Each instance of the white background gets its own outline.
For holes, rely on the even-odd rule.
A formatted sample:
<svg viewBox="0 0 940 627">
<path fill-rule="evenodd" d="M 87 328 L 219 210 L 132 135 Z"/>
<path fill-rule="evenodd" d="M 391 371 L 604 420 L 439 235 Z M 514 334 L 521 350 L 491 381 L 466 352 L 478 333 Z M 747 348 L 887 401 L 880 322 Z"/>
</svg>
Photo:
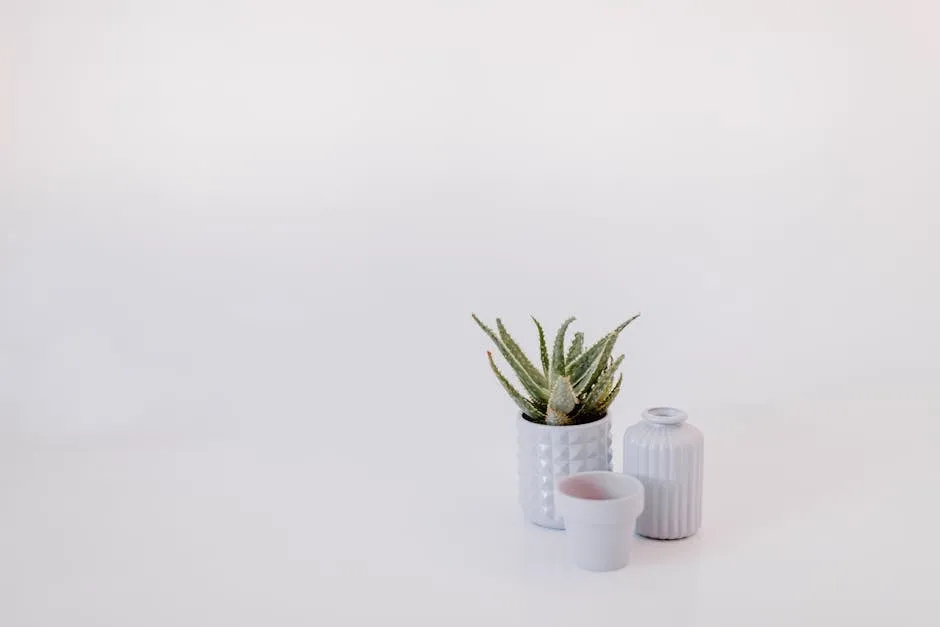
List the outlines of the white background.
<svg viewBox="0 0 940 627">
<path fill-rule="evenodd" d="M 940 7 L 924 1 L 606 2 L 15 2 L 0 1 L 0 455 L 0 583 L 0 623 L 5 625 L 346 624 L 384 614 L 392 624 L 494 617 L 576 624 L 590 601 L 601 616 L 624 617 L 628 600 L 654 620 L 668 604 L 656 592 L 698 599 L 664 618 L 677 624 L 756 624 L 765 606 L 784 622 L 807 617 L 881 620 L 926 601 L 937 545 L 905 544 L 933 534 L 930 511 L 880 509 L 878 503 L 922 503 L 939 482 L 929 457 L 937 451 L 940 253 L 934 243 L 940 224 Z M 578 580 L 562 560 L 562 537 L 520 528 L 514 498 L 513 408 L 485 366 L 486 339 L 471 323 L 469 312 L 503 320 L 532 348 L 531 312 L 553 328 L 570 313 L 592 338 L 638 310 L 643 316 L 623 334 L 626 386 L 616 406 L 615 434 L 654 403 L 685 407 L 708 440 L 706 529 L 685 545 L 642 545 L 637 568 L 602 580 Z M 921 561 L 873 567 L 892 578 L 860 579 L 865 548 Z"/>
</svg>

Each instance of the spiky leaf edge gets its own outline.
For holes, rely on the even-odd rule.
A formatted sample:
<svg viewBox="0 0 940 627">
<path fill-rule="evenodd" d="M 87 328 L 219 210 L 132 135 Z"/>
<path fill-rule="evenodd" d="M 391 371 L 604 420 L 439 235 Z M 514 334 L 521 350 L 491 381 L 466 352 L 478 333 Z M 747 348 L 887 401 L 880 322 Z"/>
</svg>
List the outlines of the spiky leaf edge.
<svg viewBox="0 0 940 627">
<path fill-rule="evenodd" d="M 606 367 L 596 383 L 590 390 L 576 413 L 576 417 L 598 417 L 600 413 L 599 405 L 606 385 L 611 380 L 626 356 L 621 354 L 614 362 Z"/>
<path fill-rule="evenodd" d="M 579 395 L 591 389 L 593 385 L 597 382 L 604 370 L 610 365 L 611 355 L 618 336 L 614 336 L 606 342 L 600 354 L 595 361 L 592 369 L 588 369 L 582 377 L 576 382 L 575 386 L 576 390 Z"/>
<path fill-rule="evenodd" d="M 556 335 L 551 365 L 551 372 L 550 383 L 554 384 L 554 377 L 559 376 L 564 376 L 566 373 L 565 363 L 564 342 L 565 335 L 568 327 L 576 318 L 570 317 L 563 322 Z"/>
<path fill-rule="evenodd" d="M 512 337 L 502 322 L 498 317 L 496 321 L 500 337 L 507 348 L 510 352 L 524 369 L 531 379 L 538 385 L 543 388 L 547 387 L 547 380 L 544 374 L 535 367 Z"/>
<path fill-rule="evenodd" d="M 606 413 L 612 403 L 619 393 L 623 379 L 622 372 L 618 378 L 617 382 L 598 406 L 598 411 L 602 413 Z"/>
<path fill-rule="evenodd" d="M 489 336 L 515 373 L 523 387 L 531 394 L 535 402 L 542 404 L 547 403 L 548 397 L 548 390 L 540 386 L 534 381 L 531 378 L 522 366 L 517 361 L 512 354 L 497 335 L 474 314 L 471 315 L 480 328 Z"/>
<path fill-rule="evenodd" d="M 487 356 L 492 370 L 503 387 L 521 411 L 531 419 L 544 420 L 546 415 L 536 408 L 534 404 L 519 393 L 499 370 L 495 363 L 491 352 L 487 350 Z"/>
<path fill-rule="evenodd" d="M 542 326 L 534 316 L 531 317 L 537 328 L 539 338 L 540 358 L 546 380 L 550 377 L 550 363 L 546 344 L 544 331 Z"/>
<path fill-rule="evenodd" d="M 567 374 L 572 377 L 573 381 L 583 380 L 584 376 L 595 363 L 598 356 L 610 339 L 615 339 L 623 329 L 640 316 L 640 314 L 636 314 L 621 324 L 599 340 L 575 359 L 574 362 L 567 364 Z"/>
<path fill-rule="evenodd" d="M 571 363 L 583 351 L 584 333 L 579 331 L 580 332 L 576 332 L 568 351 L 565 361 L 566 364 Z"/>
</svg>

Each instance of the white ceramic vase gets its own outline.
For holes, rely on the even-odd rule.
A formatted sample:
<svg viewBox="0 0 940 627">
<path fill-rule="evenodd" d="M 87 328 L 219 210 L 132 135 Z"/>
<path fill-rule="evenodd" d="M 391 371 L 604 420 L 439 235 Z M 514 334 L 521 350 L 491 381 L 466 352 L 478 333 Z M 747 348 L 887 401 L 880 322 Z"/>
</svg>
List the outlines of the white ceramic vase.
<svg viewBox="0 0 940 627">
<path fill-rule="evenodd" d="M 582 473 L 560 479 L 557 488 L 557 508 L 565 520 L 568 550 L 572 560 L 579 567 L 593 571 L 607 571 L 620 569 L 627 565 L 636 521 L 644 506 L 644 487 L 639 480 L 628 475 L 604 471 Z"/>
<path fill-rule="evenodd" d="M 686 422 L 687 414 L 679 409 L 661 407 L 646 410 L 641 421 L 627 429 L 623 438 L 623 472 L 638 478 L 645 486 L 645 508 L 637 523 L 636 531 L 640 535 L 656 539 L 678 539 L 693 535 L 701 525 L 703 473 L 703 437 L 700 431 Z"/>
<path fill-rule="evenodd" d="M 572 474 L 586 471 L 611 470 L 611 456 L 610 415 L 588 424 L 560 426 L 533 423 L 520 414 L 517 419 L 519 499 L 526 520 L 540 526 L 564 530 L 564 523 L 555 506 L 555 490 L 557 480 Z"/>
</svg>

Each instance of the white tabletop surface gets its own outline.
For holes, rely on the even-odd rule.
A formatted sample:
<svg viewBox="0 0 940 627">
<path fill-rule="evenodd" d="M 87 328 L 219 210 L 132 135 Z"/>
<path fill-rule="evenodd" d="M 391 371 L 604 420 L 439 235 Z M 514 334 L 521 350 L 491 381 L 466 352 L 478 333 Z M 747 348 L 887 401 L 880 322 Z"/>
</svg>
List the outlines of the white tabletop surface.
<svg viewBox="0 0 940 627">
<path fill-rule="evenodd" d="M 8 440 L 0 456 L 0 540 L 1 624 L 14 626 L 319 625 L 470 625 L 488 621 L 522 625 L 628 624 L 659 625 L 937 625 L 939 480 L 937 409 L 920 403 L 820 403 L 786 410 L 758 406 L 692 413 L 706 434 L 705 525 L 696 537 L 671 543 L 637 539 L 631 564 L 623 571 L 601 574 L 578 571 L 565 560 L 564 534 L 524 525 L 515 501 L 513 420 L 484 415 L 463 430 L 441 428 L 442 440 L 426 439 L 439 415 L 398 424 L 372 422 L 370 432 L 354 416 L 327 431 L 285 432 L 282 436 L 239 435 L 27 438 Z M 631 419 L 618 414 L 613 425 L 618 435 Z"/>
</svg>

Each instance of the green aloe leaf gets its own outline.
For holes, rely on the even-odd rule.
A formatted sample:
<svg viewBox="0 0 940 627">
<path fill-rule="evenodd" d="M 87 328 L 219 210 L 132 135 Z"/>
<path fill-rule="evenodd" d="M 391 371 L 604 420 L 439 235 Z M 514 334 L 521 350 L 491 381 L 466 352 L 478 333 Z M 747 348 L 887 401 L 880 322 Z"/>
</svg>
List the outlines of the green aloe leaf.
<svg viewBox="0 0 940 627">
<path fill-rule="evenodd" d="M 613 386 L 614 382 L 613 380 L 609 380 L 607 384 L 601 394 L 601 398 L 605 398 L 608 393 Z M 584 388 L 581 392 L 577 392 L 577 385 L 575 385 L 576 391 L 579 395 L 583 396 L 585 391 L 588 389 L 586 384 L 588 376 L 586 376 L 584 381 L 581 382 Z M 602 371 L 608 367 L 613 363 L 613 358 L 609 357 L 607 360 L 607 365 L 599 369 Z"/>
<path fill-rule="evenodd" d="M 550 372 L 550 364 L 546 344 L 544 331 L 542 326 L 536 318 L 532 316 L 533 321 L 537 327 L 539 339 L 540 357 L 544 375 L 548 379 Z"/>
<path fill-rule="evenodd" d="M 610 343 L 609 337 L 605 335 L 605 338 L 591 347 L 580 355 L 569 368 L 568 373 L 574 382 L 575 388 L 584 391 L 587 381 L 599 365 L 602 366 L 606 364 L 600 359 Z"/>
<path fill-rule="evenodd" d="M 589 369 L 581 379 L 576 382 L 575 386 L 578 394 L 581 394 L 591 389 L 593 385 L 597 382 L 604 370 L 609 366 L 612 352 L 616 341 L 616 336 L 607 341 L 597 359 L 593 369 Z"/>
<path fill-rule="evenodd" d="M 597 408 L 600 413 L 606 413 L 611 404 L 618 394 L 620 390 L 623 379 L 623 376 L 621 372 L 616 383 L 613 387 L 606 395 Z"/>
<path fill-rule="evenodd" d="M 549 424 L 561 425 L 572 423 L 571 414 L 578 402 L 576 395 L 570 381 L 567 377 L 559 377 L 554 384 L 546 412 L 546 422 Z"/>
<path fill-rule="evenodd" d="M 626 356 L 620 355 L 614 362 L 608 365 L 598 379 L 595 385 L 591 388 L 583 402 L 582 407 L 582 411 L 595 415 L 598 413 L 598 407 L 603 399 L 604 390 L 610 380 L 612 380 L 617 370 Z"/>
<path fill-rule="evenodd" d="M 568 377 L 559 377 L 556 381 L 551 393 L 548 403 L 549 408 L 561 413 L 566 414 L 570 414 L 577 404 L 578 400 Z"/>
<path fill-rule="evenodd" d="M 497 327 L 501 338 L 507 348 L 533 381 L 542 387 L 547 387 L 547 382 L 545 375 L 534 366 L 511 336 L 501 320 L 497 318 Z"/>
<path fill-rule="evenodd" d="M 614 382 L 611 378 L 608 382 L 604 389 L 604 390 L 601 396 L 602 398 L 606 398 L 614 384 Z M 609 358 L 609 363 L 613 362 L 613 358 Z"/>
<path fill-rule="evenodd" d="M 512 368 L 522 385 L 535 401 L 547 402 L 548 396 L 548 390 L 533 379 L 526 370 L 524 366 L 517 360 L 513 354 L 496 333 L 482 322 L 475 314 L 471 314 L 473 318 L 483 331 L 488 335 L 502 355 Z"/>
<path fill-rule="evenodd" d="M 572 363 L 567 364 L 567 374 L 571 377 L 573 381 L 583 381 L 583 378 L 593 365 L 596 365 L 596 360 L 605 347 L 606 343 L 612 339 L 616 340 L 622 330 L 637 318 L 641 314 L 636 314 L 621 324 L 590 347 L 579 355 Z"/>
<path fill-rule="evenodd" d="M 564 376 L 566 373 L 565 363 L 564 344 L 565 335 L 568 327 L 576 318 L 570 317 L 563 322 L 556 335 L 551 366 L 551 373 L 555 376 Z"/>
<path fill-rule="evenodd" d="M 499 370 L 494 361 L 491 352 L 487 350 L 487 356 L 492 370 L 503 387 L 522 412 L 531 418 L 536 419 L 545 419 L 545 414 L 541 412 L 527 399 L 518 392 Z"/>
<path fill-rule="evenodd" d="M 583 332 L 576 332 L 573 340 L 566 357 L 565 363 L 567 364 L 571 363 L 574 359 L 580 355 L 583 350 L 584 336 Z"/>
</svg>

